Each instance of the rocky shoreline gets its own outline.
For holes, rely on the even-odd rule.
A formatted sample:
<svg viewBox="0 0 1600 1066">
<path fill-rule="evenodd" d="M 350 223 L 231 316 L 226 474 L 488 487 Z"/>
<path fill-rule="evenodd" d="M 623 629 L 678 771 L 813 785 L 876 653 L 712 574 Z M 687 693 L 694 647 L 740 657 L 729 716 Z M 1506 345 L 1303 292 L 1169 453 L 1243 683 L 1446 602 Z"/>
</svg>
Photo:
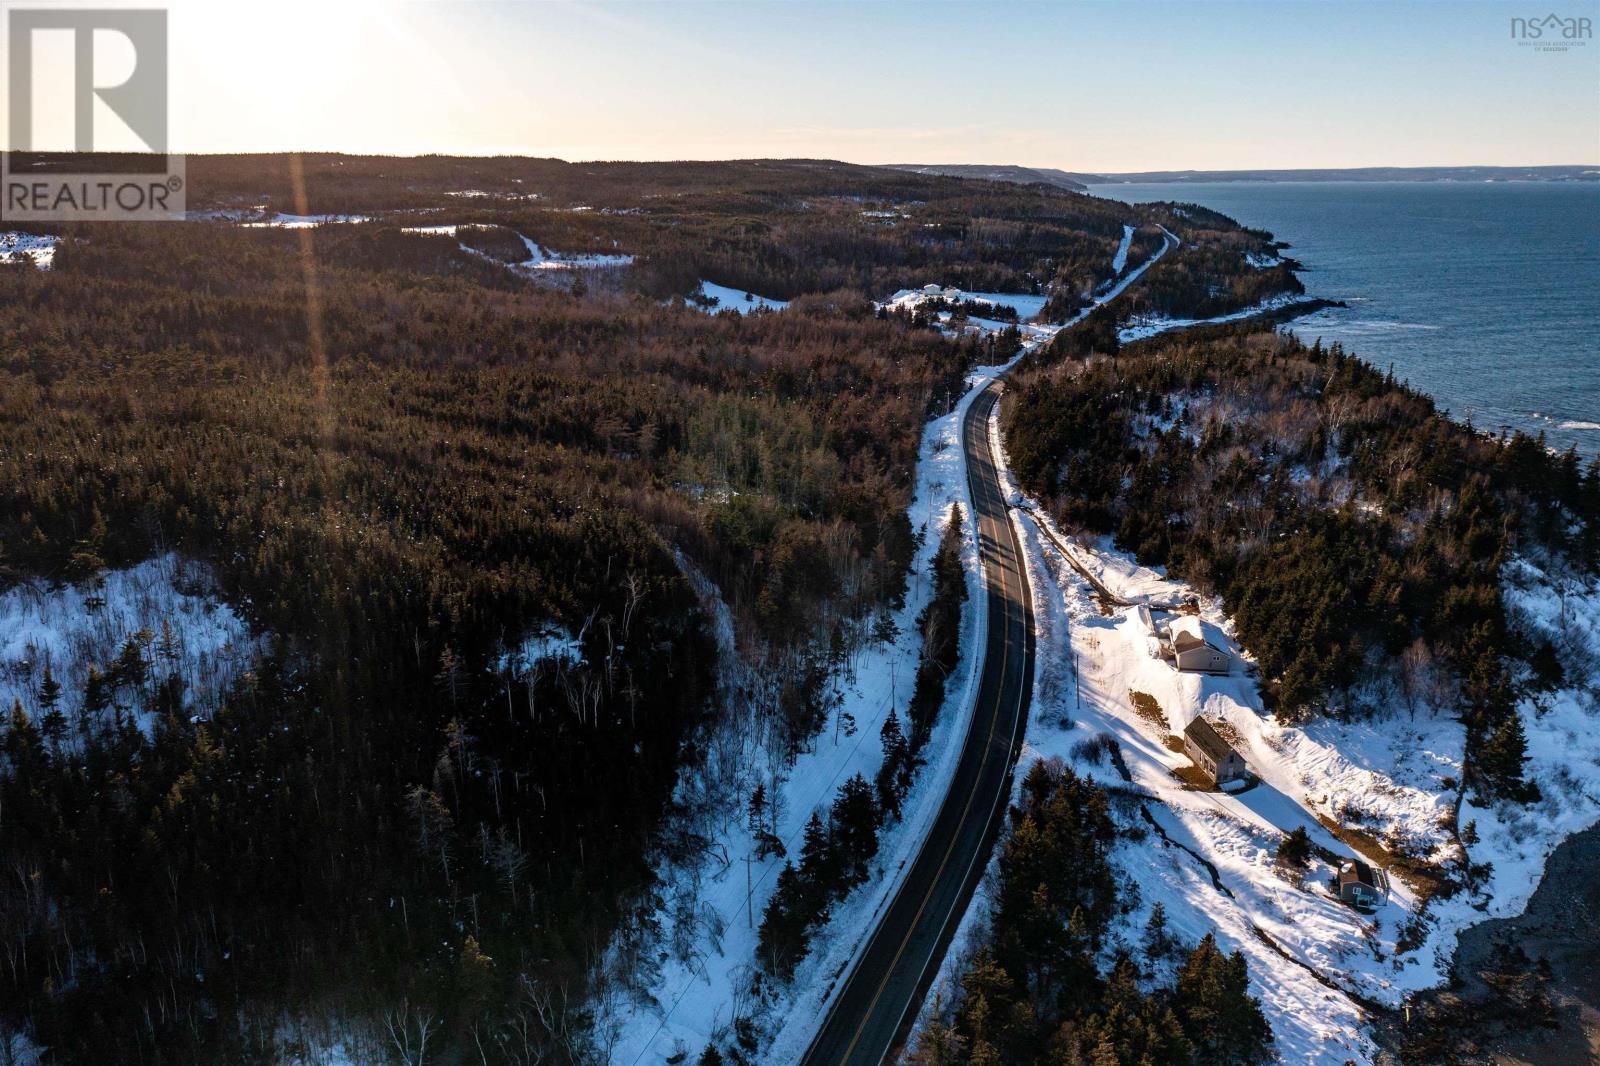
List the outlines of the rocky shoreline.
<svg viewBox="0 0 1600 1066">
<path fill-rule="evenodd" d="M 1550 856 L 1541 882 L 1521 916 L 1484 921 L 1460 935 L 1449 985 L 1414 997 L 1409 1024 L 1394 1016 L 1379 1026 L 1379 1040 L 1404 1063 L 1473 1066 L 1565 1066 L 1600 1062 L 1600 828 L 1600 824 L 1568 838 Z"/>
</svg>

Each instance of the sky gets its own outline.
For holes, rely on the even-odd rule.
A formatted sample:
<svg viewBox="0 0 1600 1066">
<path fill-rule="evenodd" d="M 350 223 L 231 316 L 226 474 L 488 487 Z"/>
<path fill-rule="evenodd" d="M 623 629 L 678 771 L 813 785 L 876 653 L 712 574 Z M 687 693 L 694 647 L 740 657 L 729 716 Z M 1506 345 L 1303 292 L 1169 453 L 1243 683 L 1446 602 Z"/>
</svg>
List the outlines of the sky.
<svg viewBox="0 0 1600 1066">
<path fill-rule="evenodd" d="M 357 0 L 170 0 L 170 122 L 177 151 L 337 150 L 355 153 L 519 154 L 579 159 L 826 157 L 860 162 L 1009 163 L 1084 171 L 1441 165 L 1590 164 L 1600 162 L 1600 40 L 1552 53 L 1516 44 L 1510 18 L 1532 14 L 1526 2 L 1186 2 L 923 3 L 697 2 L 604 3 Z M 109 47 L 96 54 L 96 84 L 116 84 L 133 60 Z M 1554 13 L 1600 22 L 1600 0 L 1550 0 Z M 66 92 L 35 92 L 35 106 L 71 115 Z"/>
</svg>

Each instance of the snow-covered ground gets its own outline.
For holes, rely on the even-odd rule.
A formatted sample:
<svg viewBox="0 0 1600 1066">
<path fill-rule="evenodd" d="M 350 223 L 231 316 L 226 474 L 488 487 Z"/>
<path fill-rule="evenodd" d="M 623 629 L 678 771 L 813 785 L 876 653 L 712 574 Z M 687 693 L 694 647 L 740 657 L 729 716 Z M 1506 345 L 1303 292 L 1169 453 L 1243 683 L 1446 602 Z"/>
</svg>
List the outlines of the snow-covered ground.
<svg viewBox="0 0 1600 1066">
<path fill-rule="evenodd" d="M 513 649 L 507 651 L 498 658 L 496 668 L 498 672 L 520 675 L 537 668 L 540 664 L 554 662 L 581 662 L 583 658 L 582 636 L 551 622 L 530 633 Z"/>
<path fill-rule="evenodd" d="M 198 712 L 209 712 L 230 683 L 260 655 L 260 643 L 237 613 L 217 598 L 211 573 L 203 564 L 168 553 L 125 569 L 105 571 L 90 583 L 51 587 L 24 582 L 0 594 L 0 704 L 7 712 L 17 698 L 37 724 L 40 716 L 39 694 L 46 666 L 62 689 L 60 708 L 72 723 L 80 712 L 85 683 L 91 665 L 106 673 L 131 637 L 150 666 L 151 686 L 175 672 L 184 679 L 186 704 Z M 137 715 L 141 728 L 151 728 L 148 714 Z M 116 703 L 143 703 L 123 693 Z"/>
<path fill-rule="evenodd" d="M 1134 607 L 1105 608 L 1030 513 L 1025 545 L 1036 608 L 1038 658 L 1035 697 L 1017 781 L 1033 759 L 1056 756 L 1109 785 L 1131 785 L 1152 798 L 1144 805 L 1164 833 L 1119 844 L 1116 859 L 1139 890 L 1139 907 L 1118 926 L 1124 941 L 1135 945 L 1154 902 L 1163 903 L 1171 928 L 1192 943 L 1211 930 L 1228 950 L 1243 950 L 1284 1063 L 1372 1062 L 1377 1052 L 1366 1029 L 1362 1002 L 1399 1007 L 1409 992 L 1444 982 L 1459 930 L 1487 918 L 1520 913 L 1538 882 L 1547 856 L 1563 838 L 1600 820 L 1600 700 L 1593 678 L 1600 667 L 1600 582 L 1553 578 L 1525 559 L 1506 568 L 1507 605 L 1524 632 L 1557 642 L 1577 684 L 1519 708 L 1528 734 L 1529 774 L 1545 795 L 1533 806 L 1464 804 L 1459 821 L 1474 827 L 1469 861 L 1493 867 L 1478 889 L 1427 898 L 1395 871 L 1387 900 L 1369 916 L 1338 903 L 1328 884 L 1336 869 L 1320 854 L 1303 875 L 1279 867 L 1274 852 L 1286 832 L 1303 826 L 1317 847 L 1341 858 L 1359 853 L 1325 827 L 1323 819 L 1459 870 L 1462 851 L 1452 831 L 1465 732 L 1451 716 L 1420 707 L 1413 714 L 1396 693 L 1374 720 L 1285 727 L 1263 712 L 1247 651 L 1236 646 L 1221 602 L 1200 600 L 1207 627 L 1236 657 L 1228 677 L 1180 673 L 1157 655 L 1157 643 Z M 1261 780 L 1238 794 L 1188 790 L 1172 773 L 1190 763 L 1175 740 L 1198 714 L 1218 724 Z M 1132 602 L 1187 599 L 1192 592 L 1100 542 L 1072 544 L 1073 555 L 1113 593 Z M 950 1002 L 962 952 L 983 925 L 982 895 L 966 917 L 935 987 Z M 1102 735 L 1117 740 L 1131 781 L 1086 742 Z M 1160 707 L 1159 721 L 1134 709 L 1133 692 L 1150 695 Z M 1012 484 L 1017 502 L 1032 506 Z"/>
<path fill-rule="evenodd" d="M 1286 293 L 1266 299 L 1251 307 L 1229 314 L 1206 319 L 1178 319 L 1155 316 L 1138 316 L 1118 330 L 1119 341 L 1125 343 L 1150 337 L 1164 332 L 1201 325 L 1217 324 L 1243 320 L 1262 314 L 1313 301 L 1314 297 L 1301 294 Z"/>
<path fill-rule="evenodd" d="M 733 310 L 744 315 L 756 310 L 778 311 L 788 307 L 788 301 L 774 299 L 720 285 L 707 281 L 701 281 L 700 291 L 707 297 L 714 298 L 717 303 L 710 305 L 695 303 L 690 304 L 709 313 L 716 313 L 726 310 Z"/>
<path fill-rule="evenodd" d="M 1027 294 L 966 291 L 958 288 L 932 285 L 923 288 L 899 290 L 884 303 L 891 309 L 914 309 L 927 302 L 942 300 L 958 303 L 969 301 L 998 307 L 1009 306 L 1017 312 L 1019 321 L 1027 321 L 1037 316 L 1048 300 L 1048 294 Z"/>
<path fill-rule="evenodd" d="M 520 270 L 574 270 L 615 268 L 629 265 L 635 260 L 631 254 L 588 254 L 559 252 L 541 245 L 524 235 L 519 234 L 528 251 L 528 259 L 514 265 Z"/>
<path fill-rule="evenodd" d="M 326 224 L 356 223 L 370 221 L 370 216 L 347 214 L 320 214 L 304 215 L 277 213 L 270 217 L 242 223 L 245 228 L 278 228 L 295 229 L 308 228 Z"/>
<path fill-rule="evenodd" d="M 40 269 L 48 269 L 52 265 L 56 247 L 60 240 L 58 236 L 45 236 L 12 231 L 0 232 L 0 263 L 19 263 L 30 262 Z"/>
<path fill-rule="evenodd" d="M 1112 266 L 1113 275 L 1120 275 L 1125 268 L 1135 229 L 1133 225 L 1125 224 L 1123 236 L 1116 252 L 1113 257 Z"/>
<path fill-rule="evenodd" d="M 557 252 L 519 233 L 517 235 L 526 248 L 527 258 L 515 263 L 506 263 L 460 241 L 462 251 L 523 271 L 576 270 L 590 270 L 622 267 L 632 264 L 634 256 L 626 254 L 578 254 Z M 423 226 L 404 227 L 402 232 L 415 234 L 457 236 L 462 226 L 458 224 L 434 224 Z"/>
</svg>

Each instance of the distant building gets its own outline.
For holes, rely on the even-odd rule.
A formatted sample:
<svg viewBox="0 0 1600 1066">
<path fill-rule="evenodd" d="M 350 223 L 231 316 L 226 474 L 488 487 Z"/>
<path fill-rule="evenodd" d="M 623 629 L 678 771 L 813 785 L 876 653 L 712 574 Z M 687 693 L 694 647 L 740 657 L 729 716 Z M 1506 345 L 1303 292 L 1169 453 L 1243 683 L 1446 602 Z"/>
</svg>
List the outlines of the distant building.
<svg viewBox="0 0 1600 1066">
<path fill-rule="evenodd" d="M 1343 863 L 1338 870 L 1337 882 L 1340 899 L 1349 904 L 1360 907 L 1375 907 L 1383 897 L 1379 876 L 1368 863 L 1358 860 L 1350 860 Z"/>
<path fill-rule="evenodd" d="M 1229 781 L 1241 779 L 1248 776 L 1248 767 L 1245 761 L 1204 717 L 1195 717 L 1184 730 L 1184 750 L 1197 766 L 1219 786 Z"/>
<path fill-rule="evenodd" d="M 1168 646 L 1176 668 L 1183 671 L 1225 674 L 1230 672 L 1232 660 L 1231 655 L 1215 643 L 1207 640 L 1199 618 L 1192 615 L 1180 615 L 1168 625 Z"/>
</svg>

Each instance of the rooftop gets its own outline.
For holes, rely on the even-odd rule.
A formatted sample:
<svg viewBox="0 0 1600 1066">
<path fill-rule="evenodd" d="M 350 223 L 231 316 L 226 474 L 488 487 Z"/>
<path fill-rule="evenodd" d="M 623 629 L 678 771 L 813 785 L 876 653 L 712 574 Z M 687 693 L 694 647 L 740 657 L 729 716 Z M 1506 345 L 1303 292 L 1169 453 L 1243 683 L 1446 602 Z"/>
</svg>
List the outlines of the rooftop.
<svg viewBox="0 0 1600 1066">
<path fill-rule="evenodd" d="M 1201 620 L 1194 615 L 1179 615 L 1168 626 L 1169 637 L 1174 648 L 1179 652 L 1198 647 L 1210 647 L 1220 651 L 1222 646 L 1216 641 L 1207 639 Z"/>
<path fill-rule="evenodd" d="M 1191 740 L 1214 761 L 1220 762 L 1233 752 L 1232 747 L 1226 742 L 1205 717 L 1196 717 L 1185 727 L 1185 736 Z"/>
<path fill-rule="evenodd" d="M 1355 882 L 1374 888 L 1376 884 L 1371 866 L 1360 860 L 1349 860 L 1340 866 L 1338 876 L 1340 886 Z"/>
</svg>

